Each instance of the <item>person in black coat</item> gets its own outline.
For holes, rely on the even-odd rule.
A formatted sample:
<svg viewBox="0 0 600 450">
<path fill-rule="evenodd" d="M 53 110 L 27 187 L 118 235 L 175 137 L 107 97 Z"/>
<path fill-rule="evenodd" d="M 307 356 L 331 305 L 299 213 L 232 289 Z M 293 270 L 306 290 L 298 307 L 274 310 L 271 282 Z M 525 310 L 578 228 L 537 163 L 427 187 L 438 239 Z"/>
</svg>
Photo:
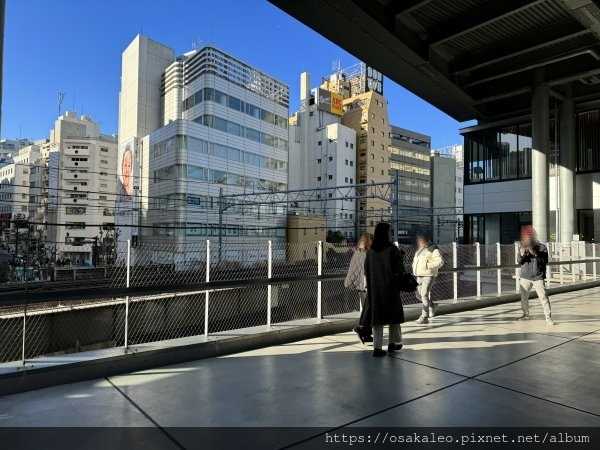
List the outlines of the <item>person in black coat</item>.
<svg viewBox="0 0 600 450">
<path fill-rule="evenodd" d="M 377 357 L 384 356 L 388 353 L 382 349 L 383 343 L 383 325 L 389 325 L 389 339 L 388 352 L 393 352 L 402 349 L 401 325 L 404 321 L 404 312 L 400 297 L 400 292 L 398 287 L 400 279 L 404 271 L 403 262 L 403 254 L 397 247 L 390 242 L 391 236 L 391 226 L 386 223 L 379 223 L 375 228 L 373 243 L 367 253 L 365 261 L 365 271 L 367 291 L 367 300 L 371 308 L 371 316 L 373 328 L 374 349 L 373 356 Z"/>
</svg>

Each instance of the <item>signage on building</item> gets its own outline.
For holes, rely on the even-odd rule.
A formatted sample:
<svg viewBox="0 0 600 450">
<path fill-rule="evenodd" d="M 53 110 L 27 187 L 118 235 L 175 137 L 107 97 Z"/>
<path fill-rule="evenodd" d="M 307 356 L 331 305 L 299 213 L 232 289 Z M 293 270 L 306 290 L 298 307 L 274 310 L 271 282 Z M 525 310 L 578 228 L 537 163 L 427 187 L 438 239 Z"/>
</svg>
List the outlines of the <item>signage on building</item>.
<svg viewBox="0 0 600 450">
<path fill-rule="evenodd" d="M 343 95 L 335 93 L 322 89 L 318 89 L 317 96 L 317 105 L 318 109 L 326 111 L 333 114 L 339 115 L 343 115 Z"/>
<path fill-rule="evenodd" d="M 383 74 L 380 72 L 372 68 L 373 67 L 366 66 L 365 87 L 365 92 L 372 91 L 377 93 L 383 95 Z"/>
</svg>

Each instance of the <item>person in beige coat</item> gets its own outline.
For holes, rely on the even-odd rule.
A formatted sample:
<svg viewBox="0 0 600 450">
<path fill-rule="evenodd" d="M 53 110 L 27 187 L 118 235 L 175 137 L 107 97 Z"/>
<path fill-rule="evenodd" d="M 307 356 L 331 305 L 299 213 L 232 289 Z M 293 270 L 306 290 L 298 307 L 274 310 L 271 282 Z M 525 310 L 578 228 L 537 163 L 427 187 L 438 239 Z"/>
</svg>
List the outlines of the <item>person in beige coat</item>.
<svg viewBox="0 0 600 450">
<path fill-rule="evenodd" d="M 416 278 L 418 283 L 416 294 L 417 299 L 422 302 L 422 313 L 417 322 L 419 324 L 425 324 L 429 323 L 429 318 L 435 316 L 437 306 L 430 300 L 430 294 L 439 270 L 444 264 L 443 258 L 437 246 L 433 245 L 426 234 L 418 234 L 416 240 L 417 250 L 414 257 L 412 266 L 413 274 Z"/>
</svg>

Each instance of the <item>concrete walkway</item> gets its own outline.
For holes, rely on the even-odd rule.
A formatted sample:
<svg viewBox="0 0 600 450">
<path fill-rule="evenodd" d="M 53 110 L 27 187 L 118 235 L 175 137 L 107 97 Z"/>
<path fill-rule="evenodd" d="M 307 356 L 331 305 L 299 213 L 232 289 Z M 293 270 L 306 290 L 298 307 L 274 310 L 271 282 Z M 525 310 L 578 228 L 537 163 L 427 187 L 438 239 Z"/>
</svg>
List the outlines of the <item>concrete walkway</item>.
<svg viewBox="0 0 600 450">
<path fill-rule="evenodd" d="M 370 347 L 362 346 L 351 332 L 232 355 L 8 396 L 0 398 L 0 435 L 9 440 L 17 435 L 13 427 L 91 426 L 96 427 L 151 427 L 161 430 L 152 442 L 160 448 L 189 448 L 184 431 L 173 427 L 287 427 L 400 426 L 406 427 L 543 426 L 600 426 L 600 288 L 553 296 L 552 300 L 556 327 L 546 326 L 537 298 L 531 301 L 532 321 L 515 322 L 521 311 L 517 303 L 434 318 L 428 326 L 403 325 L 405 348 L 391 357 L 373 359 Z M 314 436 L 315 429 L 305 428 L 289 434 L 277 446 L 292 444 Z"/>
</svg>

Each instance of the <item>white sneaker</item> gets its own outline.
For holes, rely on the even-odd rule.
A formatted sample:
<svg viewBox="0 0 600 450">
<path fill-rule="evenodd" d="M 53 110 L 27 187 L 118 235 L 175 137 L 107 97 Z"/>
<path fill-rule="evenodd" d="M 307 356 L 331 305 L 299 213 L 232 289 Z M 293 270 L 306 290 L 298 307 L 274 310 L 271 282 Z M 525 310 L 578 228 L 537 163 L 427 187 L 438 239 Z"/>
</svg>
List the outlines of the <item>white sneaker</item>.
<svg viewBox="0 0 600 450">
<path fill-rule="evenodd" d="M 556 324 L 556 322 L 551 318 L 547 318 L 546 320 L 546 324 L 550 326 L 555 326 Z"/>
<path fill-rule="evenodd" d="M 420 325 L 423 324 L 428 324 L 429 322 L 428 318 L 426 316 L 422 316 L 415 322 Z"/>
<path fill-rule="evenodd" d="M 434 318 L 437 314 L 438 306 L 436 305 L 432 306 L 434 307 L 429 307 L 429 312 L 428 310 L 429 316 L 429 318 Z"/>
<path fill-rule="evenodd" d="M 528 313 L 524 313 L 523 315 L 518 318 L 517 317 L 517 321 L 521 321 L 530 320 L 530 315 Z"/>
</svg>

